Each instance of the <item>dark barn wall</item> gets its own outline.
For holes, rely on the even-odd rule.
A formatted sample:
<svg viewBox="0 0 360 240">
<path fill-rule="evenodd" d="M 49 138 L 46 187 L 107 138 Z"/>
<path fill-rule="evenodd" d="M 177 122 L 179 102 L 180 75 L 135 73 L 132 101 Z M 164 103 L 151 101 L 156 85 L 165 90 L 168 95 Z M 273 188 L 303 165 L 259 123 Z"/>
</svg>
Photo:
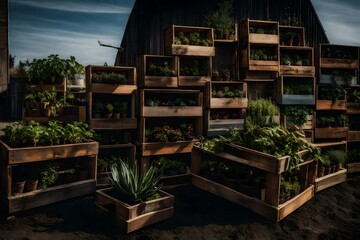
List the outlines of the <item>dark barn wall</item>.
<svg viewBox="0 0 360 240">
<path fill-rule="evenodd" d="M 0 92 L 4 91 L 7 89 L 8 79 L 8 54 L 9 56 L 8 47 L 8 0 L 0 0 Z"/>
<path fill-rule="evenodd" d="M 118 53 L 116 58 L 115 65 L 132 66 L 137 66 L 137 58 L 144 54 L 164 54 L 164 40 L 163 33 L 164 29 L 172 24 L 178 25 L 199 26 L 203 26 L 203 19 L 206 13 L 216 8 L 220 0 L 208 0 L 204 1 L 194 0 L 137 0 L 128 21 L 124 34 L 121 45 L 125 50 Z M 301 18 L 303 25 L 306 29 L 306 35 L 310 46 L 314 46 L 320 43 L 329 43 L 328 39 L 312 4 L 310 0 L 234 0 L 235 18 L 238 23 L 246 18 L 264 20 L 273 20 L 280 21 L 283 19 L 284 11 L 287 8 L 292 17 L 294 13 Z"/>
</svg>

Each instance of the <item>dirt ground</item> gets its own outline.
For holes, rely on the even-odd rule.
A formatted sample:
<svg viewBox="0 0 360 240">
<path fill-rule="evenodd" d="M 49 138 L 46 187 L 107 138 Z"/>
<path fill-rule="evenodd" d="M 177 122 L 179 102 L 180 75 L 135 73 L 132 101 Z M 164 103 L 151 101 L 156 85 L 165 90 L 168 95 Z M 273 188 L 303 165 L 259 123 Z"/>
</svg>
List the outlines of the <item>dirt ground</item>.
<svg viewBox="0 0 360 240">
<path fill-rule="evenodd" d="M 23 240 L 35 240 L 82 239 L 86 240 L 101 239 L 160 240 L 229 240 L 252 239 L 315 239 L 324 240 L 359 239 L 360 233 L 360 175 L 350 176 L 347 182 L 338 185 L 316 194 L 314 198 L 279 223 L 274 223 L 267 220 L 238 205 L 191 186 L 183 186 L 167 191 L 175 195 L 175 214 L 173 218 L 137 231 L 128 235 L 120 233 L 115 223 L 98 215 L 95 210 L 93 197 L 89 196 L 70 200 L 48 206 L 35 209 L 19 214 L 13 220 L 0 223 L 0 240 L 10 239 Z"/>
</svg>

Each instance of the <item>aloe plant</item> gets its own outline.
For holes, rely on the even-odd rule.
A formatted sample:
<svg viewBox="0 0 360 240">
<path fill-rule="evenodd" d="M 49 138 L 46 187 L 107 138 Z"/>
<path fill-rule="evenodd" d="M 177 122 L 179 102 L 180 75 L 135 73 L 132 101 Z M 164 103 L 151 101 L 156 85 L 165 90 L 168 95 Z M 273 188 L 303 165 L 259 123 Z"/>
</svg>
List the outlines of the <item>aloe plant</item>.
<svg viewBox="0 0 360 240">
<path fill-rule="evenodd" d="M 152 166 L 147 170 L 143 170 L 141 174 L 138 173 L 137 166 L 130 166 L 126 161 L 122 161 L 117 164 L 112 165 L 111 168 L 110 183 L 116 192 L 131 202 L 143 202 L 157 194 L 160 190 L 162 186 L 160 182 L 160 176 L 161 170 Z"/>
</svg>

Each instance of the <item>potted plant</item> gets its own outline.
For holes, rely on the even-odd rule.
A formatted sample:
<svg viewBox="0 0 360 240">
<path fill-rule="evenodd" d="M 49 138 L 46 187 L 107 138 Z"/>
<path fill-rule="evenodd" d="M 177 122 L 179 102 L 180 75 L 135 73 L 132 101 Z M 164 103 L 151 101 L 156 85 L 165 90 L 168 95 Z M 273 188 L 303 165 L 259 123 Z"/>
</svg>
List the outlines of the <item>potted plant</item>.
<svg viewBox="0 0 360 240">
<path fill-rule="evenodd" d="M 226 0 L 218 5 L 218 9 L 215 10 L 208 13 L 204 18 L 204 24 L 209 27 L 214 28 L 215 33 L 214 34 L 216 39 L 231 39 L 230 35 L 231 37 L 232 35 L 234 39 L 235 38 L 234 33 L 235 35 L 234 28 L 234 24 L 233 11 L 234 13 L 233 5 L 233 1 L 231 0 Z"/>
<path fill-rule="evenodd" d="M 136 165 L 131 167 L 126 161 L 121 161 L 119 164 L 111 166 L 110 183 L 112 187 L 110 188 L 99 190 L 96 193 L 96 203 L 105 210 L 105 204 L 116 205 L 117 212 L 110 212 L 110 214 L 115 214 L 117 218 L 122 224 L 124 232 L 128 233 L 150 224 L 167 219 L 173 216 L 173 207 L 174 201 L 173 196 L 161 191 L 160 177 L 161 173 L 158 168 L 151 166 L 139 173 Z M 148 216 L 151 212 L 151 221 Z"/>
<path fill-rule="evenodd" d="M 104 103 L 100 102 L 102 101 L 96 100 L 93 108 L 93 118 L 101 118 L 101 114 L 103 113 L 105 108 Z"/>
<path fill-rule="evenodd" d="M 215 81 L 219 81 L 221 80 L 220 71 L 218 69 L 214 68 L 212 70 L 212 80 Z"/>
<path fill-rule="evenodd" d="M 225 81 L 230 81 L 231 75 L 231 70 L 226 68 L 221 71 L 222 79 Z"/>
</svg>

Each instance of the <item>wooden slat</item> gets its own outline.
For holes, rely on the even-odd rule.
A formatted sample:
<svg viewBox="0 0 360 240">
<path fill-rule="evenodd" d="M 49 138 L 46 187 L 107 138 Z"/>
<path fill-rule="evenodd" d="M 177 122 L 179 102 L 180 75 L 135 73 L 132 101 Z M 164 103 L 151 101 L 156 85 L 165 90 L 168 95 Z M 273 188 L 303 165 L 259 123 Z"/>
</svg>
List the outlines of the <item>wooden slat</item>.
<svg viewBox="0 0 360 240">
<path fill-rule="evenodd" d="M 109 84 L 95 83 L 91 83 L 90 87 L 90 91 L 93 93 L 100 93 L 119 94 L 125 95 L 128 94 L 134 94 L 137 88 L 135 85 L 121 85 Z"/>
<path fill-rule="evenodd" d="M 91 118 L 89 121 L 89 125 L 91 128 L 96 130 L 107 129 L 111 130 L 116 129 L 136 129 L 137 127 L 137 119 L 135 118 L 124 118 L 120 119 L 106 118 Z"/>
<path fill-rule="evenodd" d="M 249 36 L 249 43 L 267 44 L 279 44 L 279 35 L 271 34 L 262 34 L 250 33 Z"/>
<path fill-rule="evenodd" d="M 142 143 L 141 146 L 142 156 L 161 155 L 167 154 L 186 153 L 190 153 L 194 144 L 196 141 L 194 140 L 192 141 L 175 142 L 157 143 Z"/>
<path fill-rule="evenodd" d="M 338 184 L 346 181 L 347 171 L 347 169 L 340 169 L 338 172 L 329 174 L 322 177 L 318 178 L 315 179 L 315 192 L 318 192 L 325 189 Z"/>
<path fill-rule="evenodd" d="M 348 163 L 347 165 L 348 173 L 356 173 L 360 172 L 360 162 L 356 162 L 358 163 Z"/>
<path fill-rule="evenodd" d="M 316 110 L 346 110 L 346 100 L 317 100 L 316 103 Z"/>
<path fill-rule="evenodd" d="M 72 198 L 89 194 L 94 193 L 96 189 L 96 184 L 94 179 L 88 180 L 66 184 L 35 191 L 15 196 L 8 197 L 9 207 L 9 213 L 13 213 L 37 207 Z"/>
<path fill-rule="evenodd" d="M 143 106 L 140 113 L 140 116 L 145 117 L 188 117 L 186 116 L 193 117 L 202 117 L 203 113 L 203 111 L 202 106 L 173 106 L 169 107 L 163 106 L 159 106 L 153 107 Z"/>
<path fill-rule="evenodd" d="M 33 147 L 23 148 L 10 148 L 7 144 L 0 140 L 0 143 L 2 147 L 2 155 L 8 162 L 8 164 L 14 164 L 34 162 L 50 160 L 55 159 L 68 158 L 86 156 L 97 155 L 99 146 L 98 142 L 81 143 L 75 144 L 71 144 L 48 146 Z"/>
<path fill-rule="evenodd" d="M 347 140 L 360 140 L 360 131 L 350 131 L 352 130 L 348 131 L 348 135 Z"/>
<path fill-rule="evenodd" d="M 147 87 L 169 87 L 174 88 L 178 87 L 177 82 L 177 77 L 168 77 L 160 76 L 162 77 L 152 76 L 145 76 L 144 78 L 144 82 L 142 86 Z"/>
<path fill-rule="evenodd" d="M 205 86 L 207 82 L 210 82 L 211 78 L 210 76 L 179 76 L 178 79 L 178 86 Z"/>
<path fill-rule="evenodd" d="M 320 67 L 325 68 L 337 68 L 354 69 L 358 68 L 359 64 L 359 60 L 343 59 L 325 58 L 320 58 Z"/>
<path fill-rule="evenodd" d="M 332 128 L 315 128 L 315 133 L 314 131 L 315 137 L 320 139 L 320 138 L 324 139 L 329 138 L 345 138 L 345 140 L 348 136 L 348 132 L 349 128 L 347 127 L 334 127 Z"/>
<path fill-rule="evenodd" d="M 248 106 L 248 99 L 246 98 L 239 98 L 235 97 L 233 98 L 211 98 L 210 101 L 210 108 L 247 108 Z"/>
<path fill-rule="evenodd" d="M 315 76 L 315 67 L 311 66 L 294 66 L 280 65 L 280 74 L 283 75 L 294 75 L 311 76 L 311 77 Z"/>
</svg>

